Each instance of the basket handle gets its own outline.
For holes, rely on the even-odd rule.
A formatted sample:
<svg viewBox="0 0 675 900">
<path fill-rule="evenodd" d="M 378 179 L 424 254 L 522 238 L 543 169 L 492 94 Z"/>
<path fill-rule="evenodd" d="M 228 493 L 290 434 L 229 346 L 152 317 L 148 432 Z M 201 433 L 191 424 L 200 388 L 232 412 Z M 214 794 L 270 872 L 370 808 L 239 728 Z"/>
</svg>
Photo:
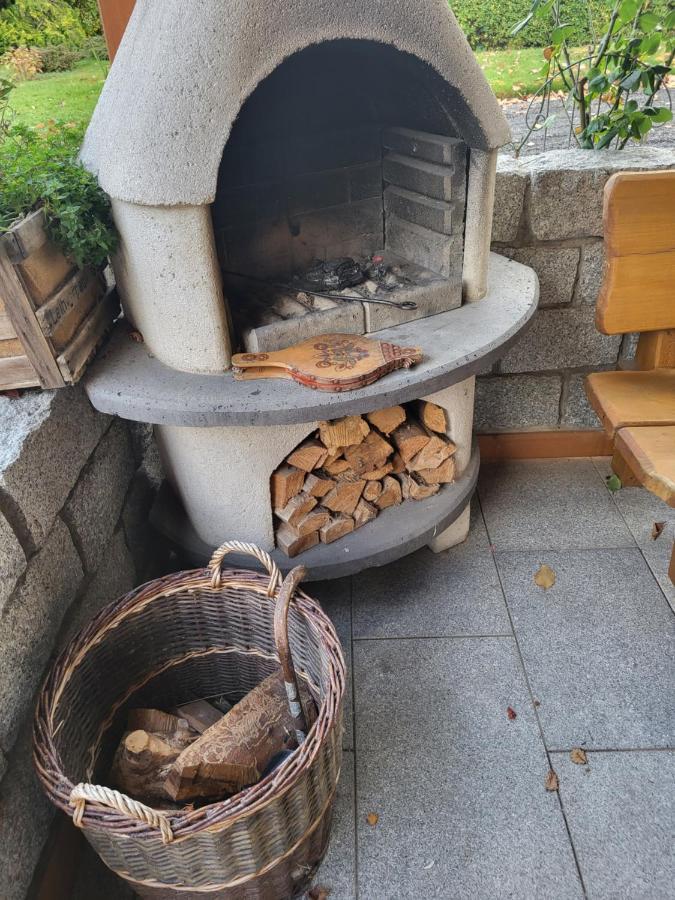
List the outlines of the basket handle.
<svg viewBox="0 0 675 900">
<path fill-rule="evenodd" d="M 281 665 L 291 714 L 296 733 L 296 738 L 299 746 L 305 741 L 308 729 L 307 724 L 308 720 L 304 709 L 291 653 L 288 634 L 288 618 L 289 608 L 298 586 L 308 572 L 304 566 L 298 566 L 291 571 L 283 581 L 275 607 L 274 624 L 274 633 L 276 646 Z"/>
<path fill-rule="evenodd" d="M 217 589 L 221 587 L 222 564 L 226 555 L 233 552 L 253 556 L 263 565 L 270 575 L 270 581 L 267 592 L 268 596 L 273 597 L 281 579 L 281 574 L 276 564 L 268 553 L 253 544 L 236 541 L 226 541 L 213 554 L 208 567 L 211 572 L 212 578 L 211 583 L 213 588 Z"/>
<path fill-rule="evenodd" d="M 86 783 L 80 783 L 70 792 L 70 805 L 74 806 L 73 821 L 74 825 L 79 828 L 83 828 L 83 818 L 87 801 L 108 807 L 159 830 L 164 844 L 171 843 L 174 838 L 170 823 L 165 815 L 110 788 Z"/>
</svg>

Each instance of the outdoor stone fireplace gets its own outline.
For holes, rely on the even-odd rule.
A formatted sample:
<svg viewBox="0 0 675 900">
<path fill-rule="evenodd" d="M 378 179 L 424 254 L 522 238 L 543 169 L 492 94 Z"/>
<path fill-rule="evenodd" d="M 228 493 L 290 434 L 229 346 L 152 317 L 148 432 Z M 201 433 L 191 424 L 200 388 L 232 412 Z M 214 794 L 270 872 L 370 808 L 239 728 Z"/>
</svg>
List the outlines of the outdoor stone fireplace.
<svg viewBox="0 0 675 900">
<path fill-rule="evenodd" d="M 132 342 L 123 323 L 89 376 L 86 387 L 96 408 L 154 424 L 169 481 L 154 515 L 158 526 L 199 559 L 224 538 L 233 537 L 275 547 L 269 479 L 282 460 L 323 421 L 427 397 L 447 412 L 448 437 L 456 446 L 455 479 L 427 500 L 390 509 L 367 526 L 368 541 L 351 536 L 301 555 L 315 577 L 337 575 L 389 560 L 429 542 L 437 550 L 462 540 L 468 528 L 468 504 L 478 473 L 478 454 L 472 440 L 474 376 L 518 337 L 536 309 L 537 279 L 529 268 L 489 253 L 497 149 L 510 138 L 505 119 L 445 0 L 418 3 L 380 2 L 365 14 L 358 0 L 327 4 L 301 0 L 276 5 L 197 0 L 186 17 L 178 0 L 138 0 L 85 140 L 82 158 L 110 195 L 122 242 L 114 269 L 125 314 L 144 342 Z M 324 332 L 373 333 L 382 341 L 422 348 L 424 362 L 365 388 L 343 394 L 319 394 L 285 381 L 236 382 L 229 370 L 232 352 L 276 349 Z M 309 300 L 296 279 L 316 262 L 352 257 L 361 267 L 382 266 L 383 283 Z"/>
</svg>

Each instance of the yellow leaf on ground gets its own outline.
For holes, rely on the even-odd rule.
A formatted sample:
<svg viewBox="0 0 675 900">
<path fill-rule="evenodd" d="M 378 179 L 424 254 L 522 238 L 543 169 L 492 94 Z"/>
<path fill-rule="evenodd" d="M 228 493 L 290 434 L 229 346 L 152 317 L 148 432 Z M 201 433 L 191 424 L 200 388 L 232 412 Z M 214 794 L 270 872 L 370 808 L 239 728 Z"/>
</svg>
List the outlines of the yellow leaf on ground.
<svg viewBox="0 0 675 900">
<path fill-rule="evenodd" d="M 549 566 L 544 564 L 540 568 L 534 576 L 534 580 L 535 584 L 545 590 L 547 590 L 554 586 L 556 582 L 556 574 Z"/>
<path fill-rule="evenodd" d="M 581 748 L 574 748 L 570 754 L 570 758 L 573 763 L 577 765 L 586 765 L 588 760 L 586 752 Z"/>
<path fill-rule="evenodd" d="M 559 787 L 559 779 L 557 775 L 553 769 L 550 769 L 546 776 L 545 783 L 545 787 L 547 791 L 552 792 L 558 791 Z"/>
<path fill-rule="evenodd" d="M 366 818 L 369 825 L 372 827 L 376 826 L 379 820 L 379 815 L 376 813 L 369 813 Z"/>
</svg>

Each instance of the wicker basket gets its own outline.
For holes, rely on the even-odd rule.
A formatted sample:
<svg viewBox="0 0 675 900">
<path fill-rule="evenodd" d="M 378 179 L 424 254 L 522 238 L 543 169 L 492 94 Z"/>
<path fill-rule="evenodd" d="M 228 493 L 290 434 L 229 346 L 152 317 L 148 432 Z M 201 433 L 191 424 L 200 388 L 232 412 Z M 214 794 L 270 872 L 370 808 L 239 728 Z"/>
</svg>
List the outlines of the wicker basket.
<svg viewBox="0 0 675 900">
<path fill-rule="evenodd" d="M 212 897 L 276 900 L 297 896 L 306 889 L 325 852 L 329 836 L 332 807 L 341 764 L 342 705 L 345 683 L 345 663 L 334 628 L 317 603 L 295 588 L 305 569 L 295 569 L 280 588 L 281 574 L 268 554 L 251 545 L 231 542 L 218 549 L 207 569 L 177 573 L 143 585 L 107 607 L 73 640 L 55 664 L 40 695 L 35 722 L 35 764 L 44 788 L 54 804 L 72 817 L 106 864 L 143 897 L 199 898 Z M 287 639 L 299 679 L 303 679 L 317 702 L 319 717 L 299 749 L 261 782 L 226 800 L 191 811 L 159 812 L 96 783 L 105 777 L 131 707 L 171 708 L 197 698 L 225 694 L 237 700 L 279 667 L 280 657 L 274 640 L 275 612 L 283 605 L 288 612 Z M 253 554 L 266 568 L 270 576 L 245 569 L 222 569 L 222 561 L 228 552 Z"/>
</svg>

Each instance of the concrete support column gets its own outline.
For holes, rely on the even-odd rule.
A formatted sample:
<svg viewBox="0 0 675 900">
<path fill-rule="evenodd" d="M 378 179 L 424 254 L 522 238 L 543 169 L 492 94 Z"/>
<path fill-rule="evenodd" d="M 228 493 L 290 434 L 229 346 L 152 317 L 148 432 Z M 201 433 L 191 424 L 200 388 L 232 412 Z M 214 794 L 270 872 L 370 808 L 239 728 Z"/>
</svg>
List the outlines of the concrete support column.
<svg viewBox="0 0 675 900">
<path fill-rule="evenodd" d="M 318 423 L 256 427 L 196 427 L 156 426 L 155 432 L 166 474 L 183 504 L 188 517 L 201 539 L 214 547 L 229 539 L 252 541 L 268 551 L 274 550 L 275 541 L 270 489 L 270 476 L 283 460 L 304 438 L 318 427 Z"/>
<path fill-rule="evenodd" d="M 214 374 L 221 373 L 230 367 L 231 349 L 227 310 L 224 298 L 209 206 L 161 207 L 144 206 L 113 200 L 113 214 L 122 242 L 113 264 L 124 312 L 142 334 L 150 352 L 168 366 L 185 372 Z"/>
<path fill-rule="evenodd" d="M 455 456 L 456 476 L 460 478 L 470 460 L 472 448 L 475 388 L 475 375 L 442 391 L 423 398 L 442 407 L 446 411 L 448 423 L 447 436 L 458 446 Z M 455 521 L 441 534 L 435 537 L 428 545 L 433 552 L 438 553 L 463 542 L 468 535 L 469 527 L 470 503 Z"/>
<path fill-rule="evenodd" d="M 465 301 L 472 302 L 482 299 L 487 294 L 487 275 L 491 241 L 498 151 L 484 152 L 471 148 L 468 179 L 465 230 L 463 278 L 463 296 Z"/>
</svg>

